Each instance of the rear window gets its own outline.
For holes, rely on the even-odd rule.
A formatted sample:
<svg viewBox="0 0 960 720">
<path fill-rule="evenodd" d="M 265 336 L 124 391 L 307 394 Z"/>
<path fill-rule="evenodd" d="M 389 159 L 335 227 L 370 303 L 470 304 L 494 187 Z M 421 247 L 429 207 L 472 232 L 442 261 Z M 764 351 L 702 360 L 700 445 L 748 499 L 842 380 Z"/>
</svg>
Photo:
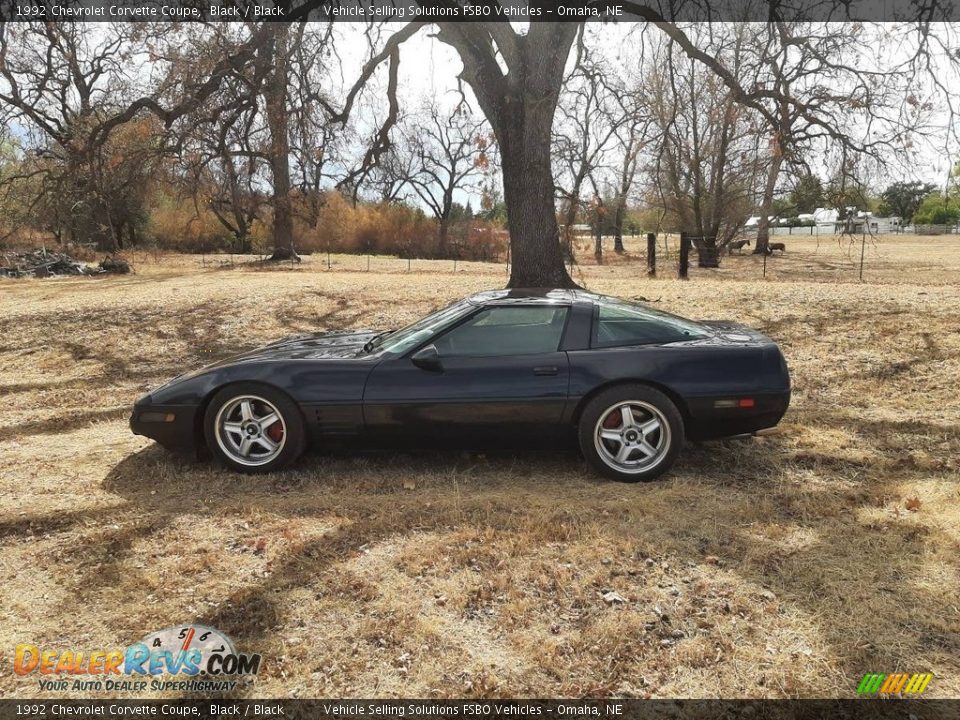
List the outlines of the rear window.
<svg viewBox="0 0 960 720">
<path fill-rule="evenodd" d="M 604 298 L 596 302 L 591 344 L 594 347 L 611 347 L 671 343 L 709 337 L 711 333 L 706 327 L 694 322 L 644 306 L 610 298 Z"/>
</svg>

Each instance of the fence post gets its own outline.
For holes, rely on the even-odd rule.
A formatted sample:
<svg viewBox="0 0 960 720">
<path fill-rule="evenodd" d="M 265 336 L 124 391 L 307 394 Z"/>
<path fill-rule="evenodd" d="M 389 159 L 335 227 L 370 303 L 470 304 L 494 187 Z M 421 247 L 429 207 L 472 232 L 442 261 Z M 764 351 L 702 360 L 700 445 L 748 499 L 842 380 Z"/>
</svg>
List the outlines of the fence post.
<svg viewBox="0 0 960 720">
<path fill-rule="evenodd" d="M 859 276 L 859 280 L 862 281 L 863 279 L 864 257 L 865 253 L 865 241 L 866 235 L 865 230 L 862 235 L 861 254 L 860 259 Z"/>
<path fill-rule="evenodd" d="M 681 232 L 680 237 L 680 252 L 678 276 L 681 279 L 688 279 L 689 254 L 691 242 L 686 232 Z"/>
<path fill-rule="evenodd" d="M 649 277 L 656 277 L 656 235 L 653 233 L 647 233 L 647 273 Z"/>
</svg>

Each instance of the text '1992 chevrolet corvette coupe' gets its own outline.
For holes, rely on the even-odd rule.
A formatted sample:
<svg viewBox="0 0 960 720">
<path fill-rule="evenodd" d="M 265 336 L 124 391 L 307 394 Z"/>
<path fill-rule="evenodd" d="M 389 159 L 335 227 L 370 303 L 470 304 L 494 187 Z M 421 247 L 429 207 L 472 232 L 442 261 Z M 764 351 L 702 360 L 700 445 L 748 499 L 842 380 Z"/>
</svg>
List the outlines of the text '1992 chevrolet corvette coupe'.
<svg viewBox="0 0 960 720">
<path fill-rule="evenodd" d="M 686 438 L 706 439 L 747 433 L 777 425 L 789 405 L 790 381 L 784 356 L 773 340 L 740 324 L 716 321 L 691 321 L 639 304 L 580 290 L 534 290 L 486 291 L 457 302 L 405 328 L 383 333 L 368 331 L 309 335 L 287 339 L 216 363 L 174 379 L 137 400 L 130 422 L 132 430 L 171 448 L 205 445 L 229 467 L 246 472 L 270 472 L 293 462 L 309 444 L 349 438 L 442 441 L 450 447 L 482 440 L 527 438 L 560 439 L 577 434 L 583 455 L 601 473 L 621 481 L 651 480 L 671 467 Z"/>
</svg>

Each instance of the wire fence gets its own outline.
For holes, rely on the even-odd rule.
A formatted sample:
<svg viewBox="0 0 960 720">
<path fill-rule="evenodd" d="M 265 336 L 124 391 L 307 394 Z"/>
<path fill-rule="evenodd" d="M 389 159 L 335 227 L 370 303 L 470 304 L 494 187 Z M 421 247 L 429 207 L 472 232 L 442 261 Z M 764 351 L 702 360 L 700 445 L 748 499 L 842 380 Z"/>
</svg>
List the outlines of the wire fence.
<svg viewBox="0 0 960 720">
<path fill-rule="evenodd" d="M 769 228 L 770 236 L 832 236 L 848 234 L 858 235 L 862 234 L 873 235 L 916 235 L 927 236 L 960 234 L 960 226 L 948 224 L 907 225 L 903 226 L 882 222 L 858 222 L 853 223 L 849 231 L 843 223 L 814 225 L 792 226 L 773 226 Z"/>
<path fill-rule="evenodd" d="M 955 240 L 947 234 L 938 237 L 899 233 L 887 235 L 855 234 L 774 235 L 771 239 L 772 254 L 755 255 L 755 237 L 740 235 L 734 242 L 719 249 L 717 267 L 702 267 L 703 239 L 690 237 L 689 274 L 690 279 L 715 277 L 776 280 L 805 279 L 883 281 L 896 279 L 904 262 L 924 264 L 932 252 L 949 253 Z M 453 258 L 440 259 L 366 254 L 318 253 L 303 255 L 301 261 L 269 261 L 269 255 L 210 254 L 181 255 L 154 250 L 136 249 L 123 254 L 136 265 L 143 261 L 164 264 L 184 263 L 208 270 L 228 269 L 259 270 L 296 270 L 319 272 L 500 276 L 505 284 L 513 268 L 508 252 L 493 261 L 470 261 Z M 595 238 L 575 237 L 571 256 L 566 259 L 568 270 L 575 280 L 586 285 L 595 277 L 624 277 L 670 279 L 680 277 L 681 257 L 681 235 L 660 233 L 654 236 L 655 273 L 651 273 L 647 234 L 623 237 L 623 253 L 614 252 L 614 237 L 602 238 L 602 255 L 596 256 Z"/>
</svg>

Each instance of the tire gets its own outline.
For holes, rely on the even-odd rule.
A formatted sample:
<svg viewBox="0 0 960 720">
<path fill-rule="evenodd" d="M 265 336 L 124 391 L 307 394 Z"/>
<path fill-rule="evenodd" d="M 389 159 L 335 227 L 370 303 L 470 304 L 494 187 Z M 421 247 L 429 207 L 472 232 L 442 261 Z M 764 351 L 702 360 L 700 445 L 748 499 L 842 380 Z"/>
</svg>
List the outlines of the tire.
<svg viewBox="0 0 960 720">
<path fill-rule="evenodd" d="M 214 455 L 229 468 L 245 473 L 265 473 L 275 471 L 292 463 L 302 454 L 306 445 L 305 423 L 298 407 L 286 394 L 267 385 L 250 382 L 231 384 L 217 392 L 208 405 L 204 417 L 204 435 L 207 446 Z"/>
<path fill-rule="evenodd" d="M 641 384 L 623 384 L 603 391 L 589 401 L 581 414 L 578 426 L 579 443 L 584 457 L 593 468 L 607 477 L 622 482 L 638 482 L 654 480 L 668 470 L 674 463 L 684 443 L 684 428 L 682 416 L 670 398 L 657 389 Z"/>
</svg>

